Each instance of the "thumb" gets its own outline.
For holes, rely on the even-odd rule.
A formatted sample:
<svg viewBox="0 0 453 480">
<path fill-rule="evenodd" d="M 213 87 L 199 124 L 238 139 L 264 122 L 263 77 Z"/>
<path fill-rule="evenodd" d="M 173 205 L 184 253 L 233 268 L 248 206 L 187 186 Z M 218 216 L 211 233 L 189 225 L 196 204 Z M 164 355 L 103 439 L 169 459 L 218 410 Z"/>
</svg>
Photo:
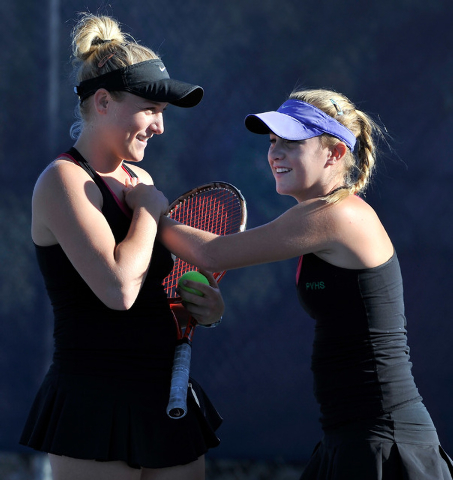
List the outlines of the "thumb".
<svg viewBox="0 0 453 480">
<path fill-rule="evenodd" d="M 217 282 L 214 277 L 212 273 L 205 270 L 201 270 L 200 268 L 199 272 L 205 276 L 208 280 L 211 287 L 218 288 L 218 286 Z"/>
</svg>

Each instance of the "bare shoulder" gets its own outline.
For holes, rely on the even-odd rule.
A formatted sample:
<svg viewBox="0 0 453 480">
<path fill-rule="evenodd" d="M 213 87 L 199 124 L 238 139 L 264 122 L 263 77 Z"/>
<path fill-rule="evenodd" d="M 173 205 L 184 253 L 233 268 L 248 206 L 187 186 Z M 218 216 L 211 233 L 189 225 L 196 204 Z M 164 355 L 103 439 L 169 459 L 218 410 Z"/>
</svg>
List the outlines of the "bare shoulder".
<svg viewBox="0 0 453 480">
<path fill-rule="evenodd" d="M 89 208 L 93 208 L 100 212 L 102 208 L 102 194 L 94 182 L 84 170 L 69 160 L 63 159 L 57 159 L 50 163 L 39 176 L 34 188 L 32 200 L 32 238 L 38 245 L 49 245 L 57 243 L 54 233 L 56 231 L 55 224 L 65 225 L 66 220 L 74 219 L 74 211 L 85 211 Z"/>
<path fill-rule="evenodd" d="M 95 183 L 84 170 L 70 160 L 62 158 L 53 161 L 46 167 L 39 177 L 35 185 L 33 196 L 34 201 L 40 198 L 46 202 L 51 199 L 51 204 L 55 206 L 58 201 L 65 199 L 67 200 L 77 196 L 88 198 L 94 203 L 99 205 L 102 200 L 102 196 L 98 188 Z"/>
<path fill-rule="evenodd" d="M 62 158 L 53 161 L 46 167 L 40 175 L 36 183 L 36 187 L 45 186 L 49 184 L 56 186 L 70 180 L 81 178 L 87 179 L 87 173 L 72 161 Z"/>
<path fill-rule="evenodd" d="M 288 210 L 281 218 L 284 218 L 286 222 L 292 222 L 300 228 L 315 228 L 320 231 L 329 232 L 335 236 L 337 231 L 346 229 L 349 230 L 353 229 L 359 231 L 365 227 L 368 228 L 383 228 L 379 219 L 373 208 L 359 197 L 352 195 L 337 203 L 331 204 L 320 198 L 315 198 L 299 203 Z"/>
<path fill-rule="evenodd" d="M 359 197 L 353 195 L 325 209 L 324 214 L 332 234 L 331 248 L 323 252 L 319 252 L 319 256 L 333 264 L 347 268 L 369 268 L 377 266 L 387 261 L 393 254 L 393 245 L 377 214 L 369 204 Z"/>
<path fill-rule="evenodd" d="M 377 227 L 382 226 L 379 218 L 373 208 L 365 201 L 361 198 L 355 195 L 350 195 L 350 196 L 334 205 L 330 211 L 332 216 L 332 219 L 337 221 L 339 225 L 344 224 L 350 228 L 356 226 L 360 228 L 366 225 L 369 227 Z"/>
<path fill-rule="evenodd" d="M 142 168 L 137 166 L 137 165 L 129 163 L 127 163 L 127 167 L 133 171 L 137 176 L 142 183 L 149 185 L 154 185 L 154 182 L 151 176 L 147 171 Z"/>
</svg>

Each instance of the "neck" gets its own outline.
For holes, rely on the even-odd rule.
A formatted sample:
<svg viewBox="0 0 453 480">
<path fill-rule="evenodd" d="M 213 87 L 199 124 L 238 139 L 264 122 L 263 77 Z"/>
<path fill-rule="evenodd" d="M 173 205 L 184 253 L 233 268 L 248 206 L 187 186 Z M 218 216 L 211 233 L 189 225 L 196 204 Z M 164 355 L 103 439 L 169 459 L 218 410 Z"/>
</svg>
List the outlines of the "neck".
<svg viewBox="0 0 453 480">
<path fill-rule="evenodd" d="M 75 143 L 74 146 L 80 153 L 95 171 L 102 175 L 103 174 L 111 174 L 121 168 L 122 164 L 122 159 L 119 158 L 110 153 L 105 147 L 89 135 L 82 133 Z"/>
<path fill-rule="evenodd" d="M 327 197 L 332 195 L 338 191 L 343 189 L 347 189 L 349 188 L 345 185 L 340 186 L 336 187 L 327 193 L 324 197 Z"/>
<path fill-rule="evenodd" d="M 300 203 L 308 200 L 312 200 L 318 198 L 324 198 L 328 197 L 333 194 L 339 190 L 349 188 L 342 183 L 344 182 L 335 182 L 337 183 L 323 186 L 318 185 L 301 193 L 293 197 Z"/>
</svg>

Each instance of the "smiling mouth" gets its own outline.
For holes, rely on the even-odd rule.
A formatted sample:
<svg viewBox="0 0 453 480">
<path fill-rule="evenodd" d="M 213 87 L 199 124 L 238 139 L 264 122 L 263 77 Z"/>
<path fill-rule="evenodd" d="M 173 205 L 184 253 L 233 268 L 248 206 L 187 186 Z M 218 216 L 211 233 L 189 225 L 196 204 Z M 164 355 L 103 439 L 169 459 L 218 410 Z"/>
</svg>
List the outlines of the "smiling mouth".
<svg viewBox="0 0 453 480">
<path fill-rule="evenodd" d="M 291 169 L 282 167 L 278 167 L 274 169 L 276 173 L 286 173 L 291 171 Z"/>
</svg>

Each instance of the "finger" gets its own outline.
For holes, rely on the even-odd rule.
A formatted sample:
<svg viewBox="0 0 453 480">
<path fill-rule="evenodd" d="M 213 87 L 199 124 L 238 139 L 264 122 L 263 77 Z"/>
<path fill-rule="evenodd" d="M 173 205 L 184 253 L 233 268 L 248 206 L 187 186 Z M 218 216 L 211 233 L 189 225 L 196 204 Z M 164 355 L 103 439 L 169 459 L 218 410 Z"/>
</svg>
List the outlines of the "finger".
<svg viewBox="0 0 453 480">
<path fill-rule="evenodd" d="M 184 307 L 187 311 L 192 316 L 200 323 L 212 323 L 211 320 L 214 316 L 211 311 L 205 308 L 195 304 L 183 302 Z"/>
<path fill-rule="evenodd" d="M 217 282 L 214 277 L 212 273 L 204 270 L 198 270 L 207 278 L 211 287 L 218 288 L 218 286 Z"/>
<path fill-rule="evenodd" d="M 183 284 L 187 289 L 190 289 L 195 290 L 201 293 L 199 296 L 201 298 L 208 296 L 212 293 L 213 288 L 217 290 L 217 287 L 215 286 L 208 285 L 204 283 L 199 282 L 190 280 L 185 280 Z M 181 295 L 183 291 L 186 293 L 196 296 L 198 296 L 192 292 L 186 292 L 183 287 L 183 289 L 181 289 Z"/>
<path fill-rule="evenodd" d="M 189 303 L 195 305 L 204 305 L 206 302 L 205 298 L 204 300 L 204 295 L 201 296 L 184 290 L 181 290 L 180 294 L 183 301 L 183 303 Z M 193 287 L 190 288 L 197 288 L 198 290 L 197 286 Z M 197 282 L 192 282 L 195 283 Z"/>
</svg>

